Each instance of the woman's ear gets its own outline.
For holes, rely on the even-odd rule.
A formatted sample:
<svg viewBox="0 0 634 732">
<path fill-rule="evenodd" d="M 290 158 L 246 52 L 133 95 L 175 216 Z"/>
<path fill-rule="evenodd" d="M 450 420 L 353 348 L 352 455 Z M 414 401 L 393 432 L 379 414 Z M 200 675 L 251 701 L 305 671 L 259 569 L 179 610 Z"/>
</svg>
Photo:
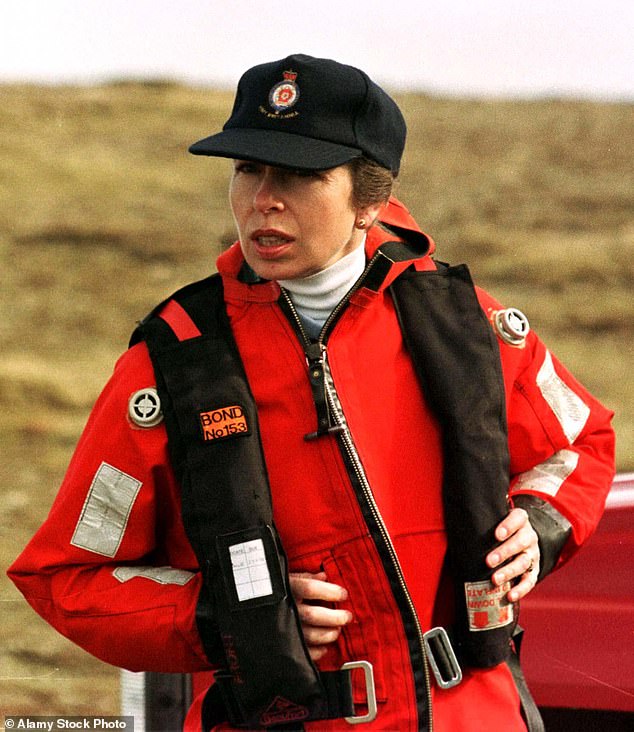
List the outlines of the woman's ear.
<svg viewBox="0 0 634 732">
<path fill-rule="evenodd" d="M 382 211 L 387 204 L 384 203 L 370 205 L 357 209 L 355 220 L 355 227 L 359 229 L 366 230 L 370 228 L 374 224 L 378 217 L 380 212 Z"/>
</svg>

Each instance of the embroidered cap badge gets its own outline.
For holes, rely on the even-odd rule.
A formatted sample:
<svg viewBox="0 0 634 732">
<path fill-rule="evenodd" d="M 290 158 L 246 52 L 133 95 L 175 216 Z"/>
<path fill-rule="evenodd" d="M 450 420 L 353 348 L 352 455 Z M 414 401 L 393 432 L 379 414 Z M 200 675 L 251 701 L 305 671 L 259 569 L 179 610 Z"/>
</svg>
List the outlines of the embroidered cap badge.
<svg viewBox="0 0 634 732">
<path fill-rule="evenodd" d="M 299 88 L 295 81 L 297 77 L 297 73 L 292 71 L 285 71 L 283 74 L 284 79 L 273 86 L 269 94 L 269 102 L 272 108 L 279 112 L 289 109 L 295 105 L 299 99 L 300 93 Z"/>
</svg>

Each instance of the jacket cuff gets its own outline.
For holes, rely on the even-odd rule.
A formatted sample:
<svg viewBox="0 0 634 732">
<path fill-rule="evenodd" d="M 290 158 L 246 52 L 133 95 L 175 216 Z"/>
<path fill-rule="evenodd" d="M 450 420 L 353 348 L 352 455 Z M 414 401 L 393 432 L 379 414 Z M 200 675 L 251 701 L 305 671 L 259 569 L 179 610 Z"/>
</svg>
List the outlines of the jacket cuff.
<svg viewBox="0 0 634 732">
<path fill-rule="evenodd" d="M 546 501 L 536 496 L 528 494 L 519 494 L 512 497 L 514 506 L 523 509 L 527 512 L 531 525 L 537 534 L 540 553 L 540 569 L 538 578 L 539 582 L 550 573 L 556 565 L 561 553 L 571 534 L 572 528 L 571 523 L 556 509 Z"/>
</svg>

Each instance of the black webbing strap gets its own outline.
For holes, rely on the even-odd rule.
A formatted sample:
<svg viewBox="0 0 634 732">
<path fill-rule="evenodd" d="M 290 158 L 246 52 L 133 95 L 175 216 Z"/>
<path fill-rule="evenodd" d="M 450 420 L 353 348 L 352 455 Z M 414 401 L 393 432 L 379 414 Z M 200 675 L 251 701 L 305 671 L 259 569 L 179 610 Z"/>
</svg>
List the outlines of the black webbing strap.
<svg viewBox="0 0 634 732">
<path fill-rule="evenodd" d="M 269 730 L 304 730 L 304 722 L 329 719 L 342 719 L 355 716 L 350 671 L 319 672 L 325 694 L 325 706 L 327 714 L 323 713 L 316 717 L 309 711 L 289 703 L 281 697 L 277 697 L 261 716 L 262 726 Z M 233 706 L 234 696 L 228 684 L 229 680 L 217 675 L 214 685 L 210 688 L 205 697 L 202 710 L 202 731 L 207 732 L 226 720 L 238 728 L 245 727 L 238 710 Z"/>
<path fill-rule="evenodd" d="M 435 628 L 425 634 L 427 656 L 437 684 L 441 688 L 452 688 L 460 684 L 462 680 L 462 671 L 458 664 L 455 652 L 455 629 Z M 519 696 L 522 717 L 526 723 L 528 732 L 545 732 L 540 712 L 530 692 L 520 665 L 520 651 L 524 630 L 517 624 L 512 635 L 512 648 L 506 663 L 512 675 Z M 427 643 L 427 637 L 435 631 L 443 631 L 435 634 L 439 639 L 447 639 L 443 642 Z"/>
<path fill-rule="evenodd" d="M 522 715 L 527 725 L 528 732 L 545 732 L 545 727 L 541 715 L 528 687 L 520 665 L 520 649 L 524 631 L 518 625 L 513 635 L 513 639 L 515 650 L 511 653 L 507 663 L 511 672 L 520 697 Z"/>
</svg>

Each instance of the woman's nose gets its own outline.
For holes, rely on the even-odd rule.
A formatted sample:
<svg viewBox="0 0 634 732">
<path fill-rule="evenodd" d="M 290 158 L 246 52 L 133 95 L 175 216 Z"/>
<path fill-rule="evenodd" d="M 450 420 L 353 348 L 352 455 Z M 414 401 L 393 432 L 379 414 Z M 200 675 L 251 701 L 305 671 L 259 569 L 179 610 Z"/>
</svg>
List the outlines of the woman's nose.
<svg viewBox="0 0 634 732">
<path fill-rule="evenodd" d="M 273 171 L 269 167 L 263 171 L 254 195 L 254 207 L 259 211 L 265 213 L 272 210 L 282 210 L 284 207 L 283 199 L 281 193 L 281 187 Z"/>
</svg>

